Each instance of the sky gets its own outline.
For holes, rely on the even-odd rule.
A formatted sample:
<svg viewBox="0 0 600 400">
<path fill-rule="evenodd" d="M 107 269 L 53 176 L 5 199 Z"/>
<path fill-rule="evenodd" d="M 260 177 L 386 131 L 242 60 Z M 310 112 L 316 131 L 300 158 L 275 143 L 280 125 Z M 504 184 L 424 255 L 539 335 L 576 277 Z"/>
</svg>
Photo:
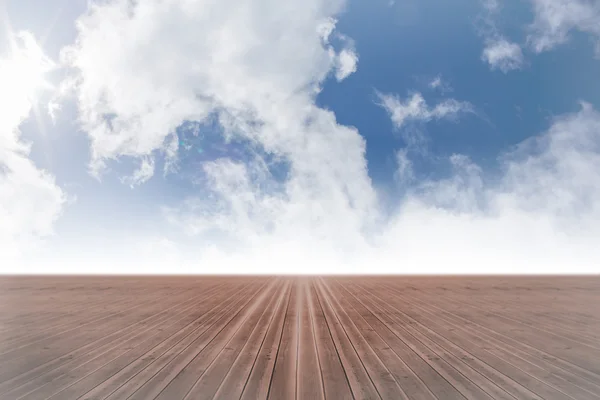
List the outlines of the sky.
<svg viewBox="0 0 600 400">
<path fill-rule="evenodd" d="M 0 273 L 87 274 L 331 274 L 561 274 L 600 273 L 600 2 L 591 0 L 458 0 L 449 5 L 431 0 L 218 0 L 5 0 L 0 7 Z"/>
</svg>

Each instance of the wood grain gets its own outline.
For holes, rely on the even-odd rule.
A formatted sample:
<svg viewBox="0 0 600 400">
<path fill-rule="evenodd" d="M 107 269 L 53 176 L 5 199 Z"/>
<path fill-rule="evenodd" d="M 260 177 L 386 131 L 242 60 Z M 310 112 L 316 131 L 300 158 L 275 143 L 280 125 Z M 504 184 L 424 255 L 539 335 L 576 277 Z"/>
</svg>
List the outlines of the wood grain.
<svg viewBox="0 0 600 400">
<path fill-rule="evenodd" d="M 260 276 L 112 277 L 9 276 L 0 278 L 0 400 L 71 399 L 419 399 L 543 399 L 600 400 L 600 276 L 573 277 L 509 276 L 480 277 L 474 276 L 338 276 L 316 277 Z"/>
</svg>

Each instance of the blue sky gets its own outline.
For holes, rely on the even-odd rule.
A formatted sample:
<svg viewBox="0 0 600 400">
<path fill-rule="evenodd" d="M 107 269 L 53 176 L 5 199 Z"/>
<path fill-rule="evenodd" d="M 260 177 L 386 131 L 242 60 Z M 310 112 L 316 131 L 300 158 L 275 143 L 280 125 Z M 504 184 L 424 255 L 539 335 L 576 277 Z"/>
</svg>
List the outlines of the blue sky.
<svg viewBox="0 0 600 400">
<path fill-rule="evenodd" d="M 0 166 L 1 217 L 9 221 L 0 236 L 7 255 L 2 272 L 176 273 L 253 272 L 516 273 L 598 272 L 600 201 L 599 147 L 600 141 L 600 5 L 587 0 L 457 1 L 450 6 L 430 0 L 277 2 L 265 0 L 167 2 L 10 0 L 0 12 L 0 79 L 10 87 L 2 96 Z M 16 149 L 29 142 L 30 152 Z"/>
</svg>

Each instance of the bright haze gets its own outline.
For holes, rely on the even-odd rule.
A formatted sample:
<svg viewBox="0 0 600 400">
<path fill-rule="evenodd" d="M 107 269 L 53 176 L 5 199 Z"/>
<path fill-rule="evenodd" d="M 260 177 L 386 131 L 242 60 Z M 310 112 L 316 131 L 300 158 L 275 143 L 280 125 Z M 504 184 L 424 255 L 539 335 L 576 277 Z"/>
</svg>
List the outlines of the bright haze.
<svg viewBox="0 0 600 400">
<path fill-rule="evenodd" d="M 469 1 L 389 0 L 9 0 L 0 7 L 0 244 L 2 273 L 250 273 L 361 273 L 471 273 L 599 273 L 600 264 L 600 3 L 588 0 Z"/>
</svg>

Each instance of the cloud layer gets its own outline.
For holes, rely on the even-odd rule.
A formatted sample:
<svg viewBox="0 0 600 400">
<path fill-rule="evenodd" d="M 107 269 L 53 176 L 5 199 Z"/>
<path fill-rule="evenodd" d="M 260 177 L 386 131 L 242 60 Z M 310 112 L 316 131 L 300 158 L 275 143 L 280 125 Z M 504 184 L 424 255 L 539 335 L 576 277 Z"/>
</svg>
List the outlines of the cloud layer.
<svg viewBox="0 0 600 400">
<path fill-rule="evenodd" d="M 87 272 L 284 273 L 469 273 L 598 272 L 600 226 L 600 114 L 586 103 L 575 113 L 557 117 L 547 130 L 500 157 L 501 174 L 491 174 L 459 153 L 448 158 L 449 175 L 443 179 L 414 179 L 411 147 L 397 152 L 397 183 L 405 186 L 402 196 L 394 200 L 392 212 L 383 209 L 380 194 L 368 175 L 365 140 L 355 128 L 339 124 L 333 113 L 316 105 L 316 96 L 326 78 L 344 79 L 357 69 L 358 56 L 348 37 L 337 51 L 329 42 L 336 29 L 336 15 L 343 10 L 343 1 L 308 0 L 301 2 L 233 0 L 225 1 L 191 0 L 144 1 L 114 0 L 93 4 L 77 22 L 78 40 L 63 52 L 63 62 L 73 75 L 68 84 L 77 104 L 80 123 L 92 142 L 91 171 L 100 176 L 108 160 L 134 156 L 141 165 L 123 180 L 134 187 L 152 177 L 158 156 L 166 157 L 168 169 L 175 172 L 178 159 L 176 130 L 189 121 L 203 122 L 215 118 L 220 135 L 238 140 L 248 148 L 243 158 L 222 157 L 204 163 L 198 174 L 203 184 L 196 195 L 182 200 L 178 205 L 164 208 L 165 226 L 174 227 L 187 237 L 186 243 L 146 234 L 124 254 L 107 252 L 95 261 L 84 258 L 55 259 L 64 273 L 86 262 Z M 23 211 L 14 211 L 25 205 L 8 196 L 1 198 L 2 212 L 12 215 L 31 215 L 30 209 L 43 213 L 32 226 L 23 221 L 14 224 L 33 232 L 47 232 L 62 205 L 63 195 L 50 178 L 31 164 L 15 129 L 31 109 L 25 100 L 8 134 L 3 134 L 3 169 L 30 179 L 11 179 L 11 172 L 2 175 L 2 194 L 35 189 L 36 204 Z M 449 98 L 430 106 L 419 92 L 402 99 L 398 95 L 378 93 L 379 100 L 395 127 L 456 117 L 474 110 L 470 103 Z M 510 68 L 511 43 L 487 57 L 488 63 Z"/>
</svg>

